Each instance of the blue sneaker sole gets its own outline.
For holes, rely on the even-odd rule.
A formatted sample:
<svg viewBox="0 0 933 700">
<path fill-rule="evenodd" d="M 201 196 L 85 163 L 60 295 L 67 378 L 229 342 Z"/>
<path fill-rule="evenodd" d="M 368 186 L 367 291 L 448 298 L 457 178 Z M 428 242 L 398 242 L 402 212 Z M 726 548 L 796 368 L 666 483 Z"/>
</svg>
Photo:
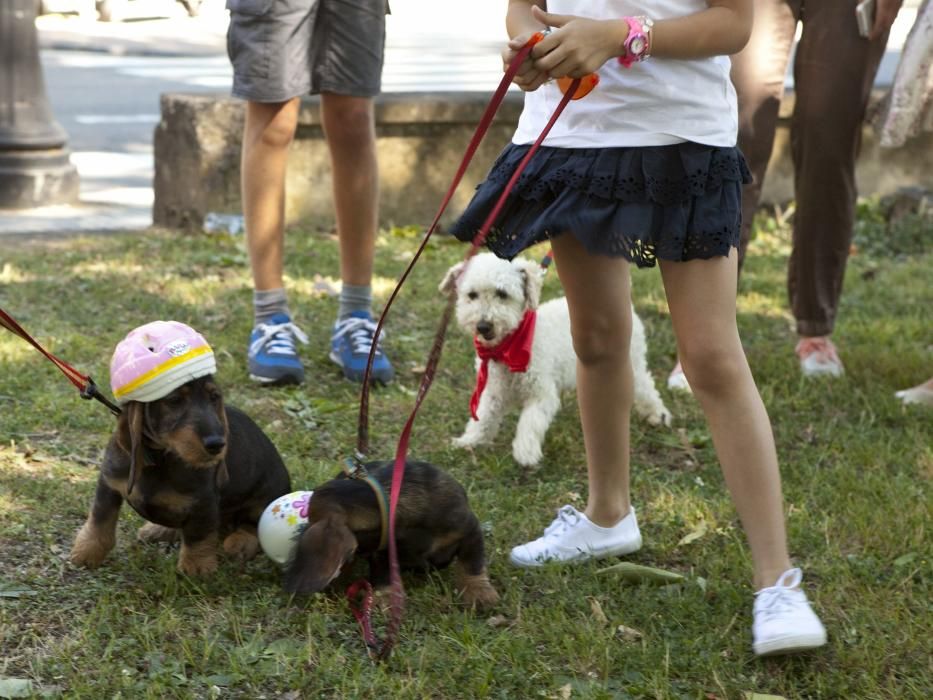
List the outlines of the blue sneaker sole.
<svg viewBox="0 0 933 700">
<path fill-rule="evenodd" d="M 342 369 L 345 378 L 357 382 L 362 382 L 365 375 L 365 368 L 361 370 L 355 370 L 347 368 L 341 361 L 339 355 L 332 350 L 328 357 Z M 370 376 L 371 381 L 385 385 L 394 380 L 394 371 L 390 368 L 388 372 L 377 370 L 374 368 Z"/>
</svg>

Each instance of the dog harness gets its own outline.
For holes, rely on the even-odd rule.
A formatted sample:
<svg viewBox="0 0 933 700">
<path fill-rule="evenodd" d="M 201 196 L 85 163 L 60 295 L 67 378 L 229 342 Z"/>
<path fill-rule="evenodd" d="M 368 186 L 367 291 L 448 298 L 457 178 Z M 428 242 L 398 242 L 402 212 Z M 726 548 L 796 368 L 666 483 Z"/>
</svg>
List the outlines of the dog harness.
<svg viewBox="0 0 933 700">
<path fill-rule="evenodd" d="M 134 329 L 116 347 L 110 363 L 111 388 L 118 404 L 130 401 L 151 402 L 164 397 L 187 382 L 216 372 L 216 363 L 212 349 L 202 335 L 187 325 L 173 321 L 155 321 Z"/>
<path fill-rule="evenodd" d="M 473 420 L 478 420 L 477 412 L 481 396 L 487 383 L 488 377 L 488 364 L 492 360 L 505 364 L 512 373 L 526 371 L 531 359 L 531 352 L 536 322 L 536 312 L 528 309 L 517 329 L 507 336 L 497 345 L 493 347 L 483 346 L 477 338 L 473 338 L 477 354 L 481 361 L 477 374 L 476 386 L 470 400 L 470 412 Z"/>
</svg>

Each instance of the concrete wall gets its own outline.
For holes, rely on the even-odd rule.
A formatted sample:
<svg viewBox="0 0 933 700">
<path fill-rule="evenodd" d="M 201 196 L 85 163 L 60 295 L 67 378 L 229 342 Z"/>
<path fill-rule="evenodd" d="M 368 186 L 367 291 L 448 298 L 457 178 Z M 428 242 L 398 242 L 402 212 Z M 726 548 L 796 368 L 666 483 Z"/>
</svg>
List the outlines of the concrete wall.
<svg viewBox="0 0 933 700">
<path fill-rule="evenodd" d="M 489 99 L 481 93 L 388 93 L 378 99 L 376 115 L 381 183 L 380 219 L 383 225 L 429 225 L 445 194 Z M 226 96 L 199 94 L 165 94 L 161 101 L 161 120 L 155 131 L 154 224 L 199 230 L 207 212 L 240 213 L 239 163 L 244 104 Z M 329 226 L 333 220 L 329 155 L 322 133 L 316 99 L 303 102 L 296 139 L 289 154 L 286 217 L 289 224 L 302 219 Z M 866 128 L 857 172 L 861 192 L 885 194 L 904 186 L 921 186 L 933 190 L 933 134 L 924 135 L 895 150 L 880 149 L 870 129 Z M 449 206 L 443 222 L 449 222 L 469 200 L 476 185 L 512 134 L 521 108 L 521 94 L 509 93 Z M 764 202 L 787 202 L 793 198 L 793 183 L 789 149 L 789 134 L 785 123 L 778 132 L 763 196 Z M 791 93 L 781 108 L 786 118 L 794 101 Z"/>
</svg>

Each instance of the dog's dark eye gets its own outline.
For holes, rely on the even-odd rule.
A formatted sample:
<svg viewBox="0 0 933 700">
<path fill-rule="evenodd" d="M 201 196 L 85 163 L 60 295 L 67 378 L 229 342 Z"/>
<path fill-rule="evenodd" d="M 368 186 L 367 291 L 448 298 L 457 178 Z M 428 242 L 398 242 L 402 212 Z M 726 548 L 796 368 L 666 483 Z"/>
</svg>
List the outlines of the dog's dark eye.
<svg viewBox="0 0 933 700">
<path fill-rule="evenodd" d="M 476 291 L 472 291 L 467 294 L 468 299 L 472 300 L 476 300 L 479 295 Z"/>
<path fill-rule="evenodd" d="M 509 294 L 502 290 L 496 290 L 496 297 L 500 299 L 505 300 L 509 298 Z"/>
<path fill-rule="evenodd" d="M 222 394 L 216 390 L 209 393 L 209 398 L 211 401 L 216 403 L 222 401 Z"/>
</svg>

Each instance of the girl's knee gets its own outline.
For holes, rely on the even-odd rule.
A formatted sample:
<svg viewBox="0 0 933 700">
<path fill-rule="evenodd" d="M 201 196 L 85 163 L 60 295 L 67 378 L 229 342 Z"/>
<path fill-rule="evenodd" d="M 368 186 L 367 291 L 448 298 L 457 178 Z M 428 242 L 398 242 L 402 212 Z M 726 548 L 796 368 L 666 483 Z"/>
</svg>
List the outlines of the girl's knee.
<svg viewBox="0 0 933 700">
<path fill-rule="evenodd" d="M 694 343 L 680 349 L 679 355 L 685 373 L 693 391 L 701 393 L 716 392 L 733 385 L 744 370 L 744 358 L 728 346 L 712 343 Z"/>
<path fill-rule="evenodd" d="M 631 334 L 631 325 L 620 322 L 610 323 L 606 322 L 591 325 L 584 329 L 576 327 L 572 330 L 573 347 L 576 355 L 582 365 L 596 365 L 608 362 L 619 362 L 628 356 L 630 350 Z"/>
</svg>

